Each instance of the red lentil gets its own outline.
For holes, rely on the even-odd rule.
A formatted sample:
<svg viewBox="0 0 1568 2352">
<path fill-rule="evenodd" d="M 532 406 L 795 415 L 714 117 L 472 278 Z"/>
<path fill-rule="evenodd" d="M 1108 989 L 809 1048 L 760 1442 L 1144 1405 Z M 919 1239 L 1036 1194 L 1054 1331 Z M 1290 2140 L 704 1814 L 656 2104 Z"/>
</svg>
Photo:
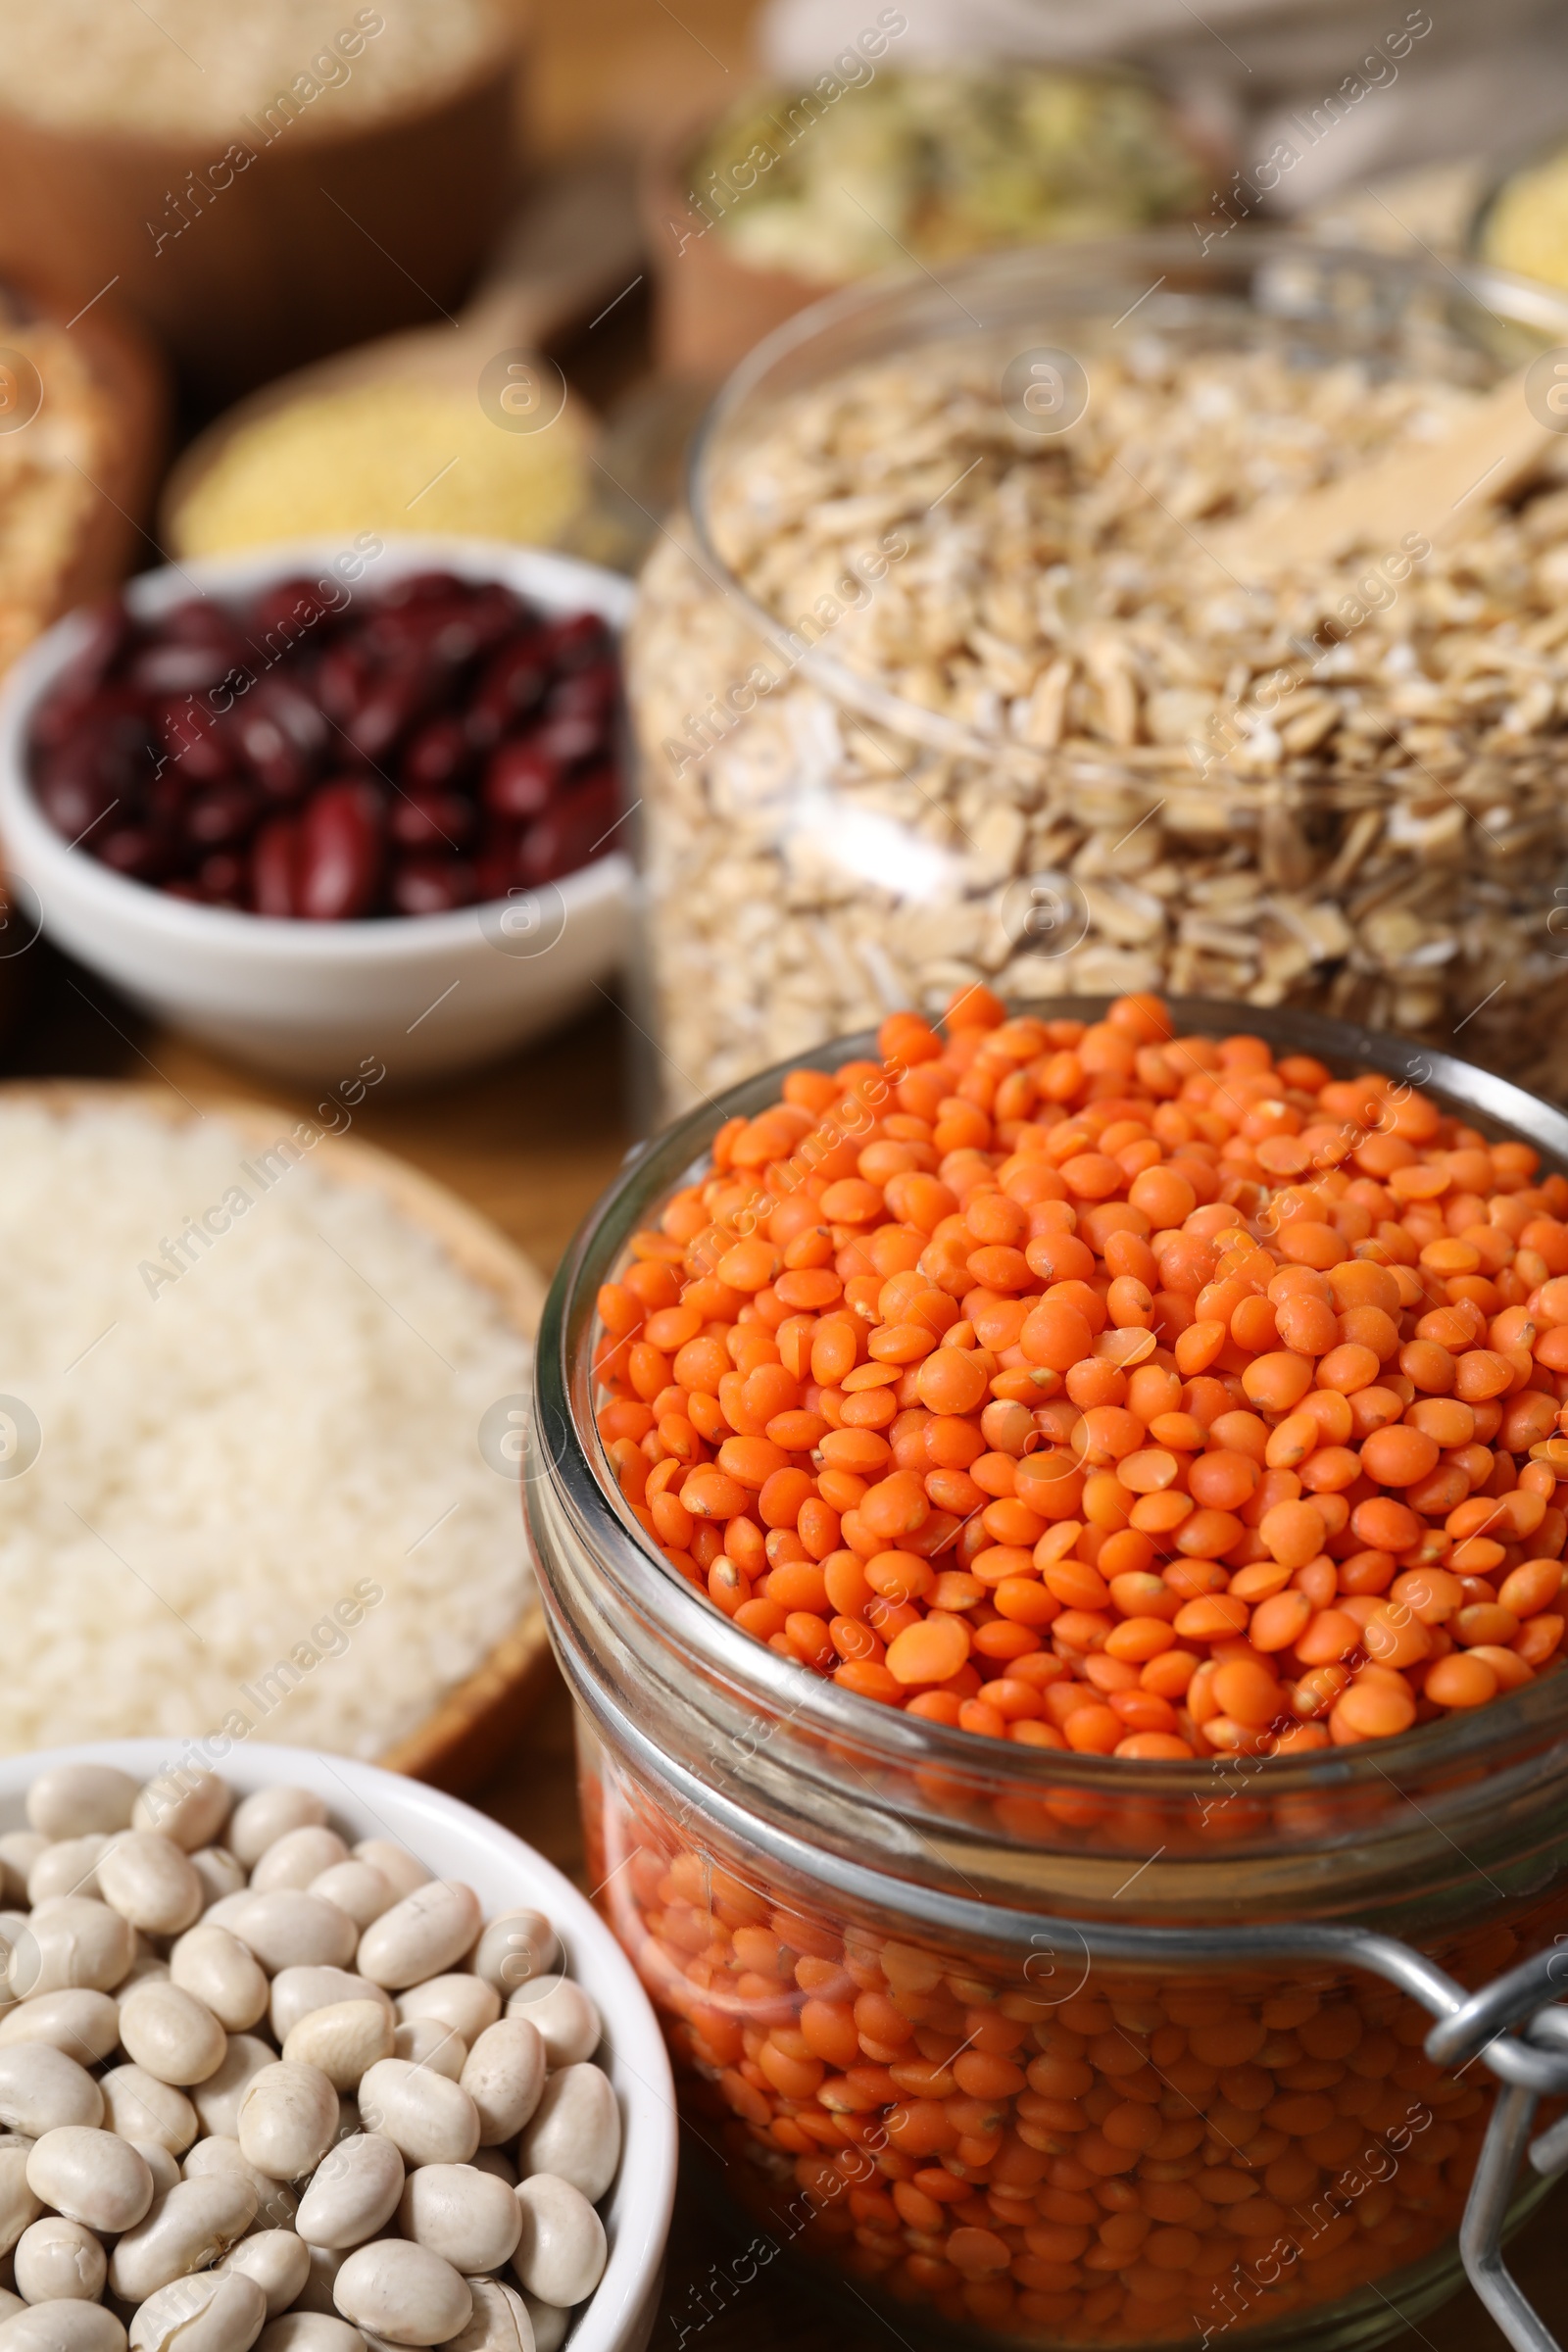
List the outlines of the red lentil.
<svg viewBox="0 0 1568 2352">
<path fill-rule="evenodd" d="M 680 1192 L 600 1298 L 601 1428 L 627 1504 L 674 1569 L 752 1635 L 849 1690 L 986 1737 L 1138 1761 L 1303 1750 L 1389 1737 L 1506 1693 L 1562 1664 L 1568 1390 L 1568 1184 L 1521 1143 L 1493 1144 L 1414 1092 L 1376 1074 L 1345 1083 L 1299 1055 L 1277 1064 L 1261 1039 L 1178 1039 L 1158 999 L 1123 998 L 1101 1022 L 1016 1018 L 977 990 L 951 1007 L 944 1038 L 913 1014 L 893 1015 L 878 1037 L 885 1061 L 791 1075 L 776 1108 L 719 1131 L 710 1177 Z"/>
</svg>

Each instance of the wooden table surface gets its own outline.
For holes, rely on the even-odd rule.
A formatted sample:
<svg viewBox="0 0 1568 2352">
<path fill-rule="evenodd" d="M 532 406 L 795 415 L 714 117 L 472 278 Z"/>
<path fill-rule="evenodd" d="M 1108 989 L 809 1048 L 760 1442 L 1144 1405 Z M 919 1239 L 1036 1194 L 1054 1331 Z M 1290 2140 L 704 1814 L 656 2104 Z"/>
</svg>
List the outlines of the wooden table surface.
<svg viewBox="0 0 1568 2352">
<path fill-rule="evenodd" d="M 484 1211 L 548 1273 L 633 1139 L 630 1079 L 637 1044 L 608 998 L 571 1029 L 480 1073 L 416 1092 L 368 1098 L 357 1122 L 364 1139 L 402 1154 Z M 532 0 L 532 60 L 521 111 L 530 152 L 545 162 L 605 141 L 635 143 L 745 87 L 752 0 Z M 235 1096 L 306 1111 L 309 1096 L 222 1061 L 186 1040 L 155 1029 L 93 976 L 42 943 L 11 969 L 21 1000 L 0 1041 L 0 1076 L 95 1076 L 164 1084 L 199 1101 Z M 677 2352 L 700 2338 L 703 2352 L 877 2352 L 906 2339 L 858 2298 L 822 2305 L 806 2295 L 780 2262 L 738 2290 L 726 2275 L 734 2244 L 703 2182 L 687 2179 L 678 2199 L 663 2306 L 652 2352 Z M 584 1860 L 575 1800 L 570 1702 L 552 1671 L 503 1768 L 474 1797 L 581 1884 Z M 1568 2282 L 1554 2237 L 1568 2208 L 1555 2194 L 1516 2243 L 1513 2263 L 1528 2292 L 1568 2342 Z M 1504 2339 L 1470 2293 L 1396 2335 L 1397 2352 L 1500 2352 Z M 601 403 L 646 370 L 644 327 L 633 325 L 588 392 Z"/>
</svg>

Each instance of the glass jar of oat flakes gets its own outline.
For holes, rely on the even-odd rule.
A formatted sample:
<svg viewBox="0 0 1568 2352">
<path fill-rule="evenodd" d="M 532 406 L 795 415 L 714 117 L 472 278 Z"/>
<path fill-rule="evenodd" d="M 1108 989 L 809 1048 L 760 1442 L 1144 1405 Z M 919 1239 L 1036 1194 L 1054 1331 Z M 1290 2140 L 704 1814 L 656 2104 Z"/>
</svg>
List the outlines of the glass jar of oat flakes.
<svg viewBox="0 0 1568 2352">
<path fill-rule="evenodd" d="M 1190 232 L 1004 255 L 831 298 L 770 337 L 729 380 L 695 445 L 688 504 L 650 559 L 630 646 L 649 905 L 648 976 L 667 1104 L 679 1108 L 782 1056 L 983 980 L 1010 999 L 1149 989 L 1308 1005 L 1441 1043 L 1552 1091 L 1568 1076 L 1568 804 L 1559 784 L 1568 677 L 1568 439 L 1552 448 L 1532 493 L 1436 554 L 1413 532 L 1327 570 L 1245 581 L 1204 548 L 1230 515 L 1362 464 L 1404 435 L 1437 437 L 1498 373 L 1568 337 L 1568 298 L 1488 269 L 1367 254 L 1239 227 L 1201 253 Z"/>
</svg>

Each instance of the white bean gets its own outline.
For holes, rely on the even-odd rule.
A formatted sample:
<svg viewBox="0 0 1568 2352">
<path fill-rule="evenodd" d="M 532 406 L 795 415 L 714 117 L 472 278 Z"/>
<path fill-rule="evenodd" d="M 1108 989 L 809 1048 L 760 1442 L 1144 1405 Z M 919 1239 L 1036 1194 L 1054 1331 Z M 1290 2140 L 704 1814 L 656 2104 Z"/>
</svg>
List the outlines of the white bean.
<svg viewBox="0 0 1568 2352">
<path fill-rule="evenodd" d="M 116 2297 L 139 2303 L 175 2278 L 207 2267 L 244 2233 L 256 2216 L 256 2192 L 248 2180 L 235 2174 L 214 2174 L 179 2182 L 153 2206 L 143 2222 L 118 2239 L 109 2263 L 109 2284 Z"/>
<path fill-rule="evenodd" d="M 309 2276 L 295 2306 L 296 2310 L 339 2317 L 333 2298 L 336 2276 L 347 2256 L 345 2251 L 311 2242 L 309 2248 L 311 2267 Z"/>
<path fill-rule="evenodd" d="M 129 2058 L 164 2082 L 184 2086 L 207 2082 L 223 2064 L 229 2044 L 222 2026 L 201 2000 L 172 1983 L 153 1980 L 138 1984 L 120 2003 L 120 2039 Z"/>
<path fill-rule="evenodd" d="M 391 1989 L 403 1988 L 448 1970 L 470 1949 L 481 1928 L 482 1911 L 472 1888 L 458 1881 L 434 1880 L 408 1895 L 367 1929 L 359 1940 L 357 1963 L 361 1973 Z"/>
<path fill-rule="evenodd" d="M 460 2075 L 461 2085 L 473 2100 L 481 2119 L 481 2144 L 499 2145 L 516 2136 L 537 2110 L 545 2085 L 548 2062 L 542 2036 L 527 2019 L 509 2016 L 486 2030 L 475 2042 Z"/>
<path fill-rule="evenodd" d="M 229 1815 L 233 1795 L 224 1780 L 210 1772 L 177 1766 L 144 1785 L 133 1803 L 131 1822 L 133 1830 L 159 1833 L 171 1838 L 188 1853 L 212 1843 Z"/>
<path fill-rule="evenodd" d="M 47 2041 L 86 2066 L 106 2059 L 119 2041 L 119 2010 L 117 2002 L 105 1993 L 82 1988 L 43 1995 L 17 2006 L 0 2018 L 0 2046 L 24 2041 Z"/>
<path fill-rule="evenodd" d="M 126 2337 L 121 2322 L 103 2304 L 87 2302 L 54 2303 L 30 2307 L 0 2325 L 0 2345 L 4 2352 L 124 2352 Z"/>
<path fill-rule="evenodd" d="M 246 1874 L 232 1854 L 224 1847 L 208 1846 L 198 1849 L 188 1857 L 202 1884 L 204 1908 L 227 1896 L 245 1891 L 247 1885 Z"/>
<path fill-rule="evenodd" d="M 501 2013 L 500 1997 L 493 1987 L 469 1974 L 438 1975 L 398 1994 L 396 2004 L 398 2019 L 406 2023 L 420 2017 L 434 2017 L 449 2026 L 470 2045 L 489 2025 L 495 2024 Z"/>
<path fill-rule="evenodd" d="M 82 1896 L 59 1897 L 31 1915 L 24 1933 L 14 1937 L 8 1967 L 8 1982 L 14 1994 L 23 1999 L 74 1987 L 111 1991 L 122 1982 L 136 1955 L 135 1933 L 128 1922 L 103 1902 Z"/>
<path fill-rule="evenodd" d="M 495 1986 L 506 1997 L 535 1978 L 556 1971 L 560 1957 L 560 1940 L 552 1924 L 543 1913 L 528 1907 L 514 1907 L 498 1914 L 486 1925 L 473 1949 L 470 1964 L 474 1974 Z"/>
<path fill-rule="evenodd" d="M 264 2290 L 270 2320 L 288 2309 L 308 2278 L 310 2266 L 308 2246 L 292 2230 L 272 2229 L 253 2232 L 232 2247 L 222 2267 L 225 2273 L 240 2273 L 255 2279 Z"/>
<path fill-rule="evenodd" d="M 10 2253 L 24 2232 L 40 2215 L 44 2206 L 29 2178 L 30 2155 L 25 2150 L 7 2148 L 0 2151 L 0 2257 Z"/>
<path fill-rule="evenodd" d="M 143 2302 L 130 2321 L 131 2352 L 248 2352 L 267 2321 L 267 2300 L 261 2285 L 241 2273 L 209 2273 L 176 2278 Z"/>
<path fill-rule="evenodd" d="M 201 1922 L 179 1937 L 170 1955 L 170 1973 L 174 1985 L 200 2000 L 229 2034 L 243 2032 L 264 2017 L 269 2005 L 269 1981 L 248 1947 L 228 1930 Z"/>
<path fill-rule="evenodd" d="M 398 2220 L 402 2234 L 444 2258 L 465 2276 L 496 2270 L 509 2259 L 520 2236 L 521 2214 L 513 2188 L 468 2165 L 436 2165 L 420 2168 L 408 2178 L 399 2201 Z"/>
<path fill-rule="evenodd" d="M 16 2316 L 28 2308 L 23 2298 L 7 2289 L 0 2289 L 0 2322 Z"/>
<path fill-rule="evenodd" d="M 609 2077 L 595 2065 L 577 2064 L 551 2075 L 518 2146 L 520 2172 L 554 2175 L 572 2183 L 592 2203 L 604 2194 L 614 2177 L 620 2155 L 621 2124 L 618 2102 Z"/>
<path fill-rule="evenodd" d="M 236 1807 L 228 1826 L 227 1844 L 243 1868 L 250 1871 L 275 1840 L 298 1828 L 324 1824 L 328 1808 L 317 1793 L 300 1788 L 281 1785 L 260 1789 L 245 1797 Z"/>
<path fill-rule="evenodd" d="M 111 1834 L 128 1827 L 139 1785 L 129 1775 L 110 1766 L 88 1764 L 58 1766 L 37 1776 L 26 1790 L 25 1809 L 31 1829 L 54 1840 L 78 1837 L 93 1832 Z"/>
<path fill-rule="evenodd" d="M 227 1924 L 271 1975 L 289 1966 L 316 1965 L 345 1966 L 354 1955 L 357 1934 L 354 1922 L 329 1902 L 299 1889 L 279 1888 L 270 1893 L 254 1894 Z"/>
<path fill-rule="evenodd" d="M 406 1848 L 388 1839 L 371 1838 L 358 1842 L 352 1849 L 354 1856 L 380 1870 L 391 1882 L 400 1900 L 419 1886 L 430 1882 L 433 1876 L 429 1869 Z"/>
<path fill-rule="evenodd" d="M 370 2066 L 393 2053 L 394 2037 L 391 2021 L 383 2005 L 369 1999 L 335 2003 L 310 2012 L 293 2027 L 282 2046 L 285 2061 L 314 2066 L 325 2074 L 339 2092 L 353 2091 Z"/>
<path fill-rule="evenodd" d="M 48 2042 L 24 2042 L 0 2048 L 0 2125 L 37 2139 L 50 2131 L 70 2126 L 95 2127 L 103 2121 L 104 2101 L 98 2083 L 77 2061 Z"/>
<path fill-rule="evenodd" d="M 394 2057 L 380 2062 L 368 2071 L 360 2086 L 360 2106 L 367 2128 L 382 2132 L 394 2142 L 410 2168 L 429 2163 L 467 2163 L 479 2144 L 479 2117 L 473 2102 L 458 2083 Z"/>
<path fill-rule="evenodd" d="M 474 2305 L 468 2325 L 444 2347 L 444 2352 L 534 2352 L 534 2335 L 522 2295 L 503 2282 L 489 2278 L 470 2278 L 468 2281 Z"/>
<path fill-rule="evenodd" d="M 468 2323 L 472 2308 L 471 2292 L 465 2278 L 449 2264 L 422 2247 L 395 2238 L 361 2247 L 347 2258 L 337 2276 L 334 2294 L 339 2311 L 355 2325 L 403 2346 L 443 2344 Z"/>
<path fill-rule="evenodd" d="M 237 2138 L 238 2114 L 251 2082 L 264 2068 L 275 2062 L 275 2052 L 263 2040 L 246 2033 L 229 2036 L 223 2059 L 212 2076 L 195 2087 L 194 2101 L 202 2129 L 209 2133 Z"/>
<path fill-rule="evenodd" d="M 320 2069 L 280 2061 L 262 2068 L 248 2084 L 239 2112 L 236 2135 L 248 2161 L 273 2178 L 293 2180 L 313 2171 L 334 2141 L 338 2120 L 338 2096 Z"/>
<path fill-rule="evenodd" d="M 15 2250 L 15 2274 L 19 2291 L 29 2304 L 61 2300 L 96 2301 L 103 2292 L 107 2275 L 107 2259 L 98 2237 L 81 2223 L 51 2214 L 28 2226 Z"/>
<path fill-rule="evenodd" d="M 180 1844 L 172 1836 L 134 1831 L 112 1841 L 98 1862 L 98 1887 L 104 1900 L 139 1930 L 159 1936 L 177 1935 L 192 1925 L 202 1912 L 206 1898 L 202 1879 Z"/>
<path fill-rule="evenodd" d="M 307 1890 L 335 1903 L 363 1929 L 378 1918 L 399 1899 L 398 1891 L 384 1874 L 369 1864 L 350 1857 L 326 1868 L 309 1883 Z"/>
<path fill-rule="evenodd" d="M 602 2019 L 593 2001 L 580 1985 L 564 1975 L 550 1974 L 537 1978 L 512 1994 L 507 2005 L 507 2016 L 524 2018 L 536 2028 L 544 2042 L 549 2068 L 555 2070 L 592 2058 L 603 2036 Z"/>
<path fill-rule="evenodd" d="M 95 1832 L 47 1844 L 27 1875 L 26 1893 L 30 1906 L 71 1894 L 101 1895 L 101 1885 L 96 1877 L 97 1866 L 111 1840 L 103 1834 Z"/>
<path fill-rule="evenodd" d="M 411 2063 L 427 2069 L 451 2081 L 460 2080 L 467 2057 L 466 2045 L 460 2035 L 441 2021 L 432 2017 L 414 2019 L 396 2028 L 392 2054 Z"/>
<path fill-rule="evenodd" d="M 556 2176 L 540 2173 L 519 2182 L 514 2194 L 522 2217 L 521 2234 L 512 2264 L 524 2289 L 544 2302 L 564 2308 L 573 2307 L 591 2293 L 603 2273 L 608 2250 L 605 2227 L 590 2201 L 574 2186 Z"/>
<path fill-rule="evenodd" d="M 270 2323 L 259 2340 L 258 2352 L 365 2352 L 365 2339 L 359 2330 L 335 2314 L 295 2309 Z"/>
<path fill-rule="evenodd" d="M 32 1867 L 51 1840 L 38 1833 L 30 1830 L 0 1833 L 0 1896 L 9 1900 L 24 1898 L 27 1882 Z"/>
<path fill-rule="evenodd" d="M 405 2180 L 405 2166 L 396 2145 L 379 2133 L 364 2132 L 344 2140 L 324 2158 L 301 2200 L 297 2225 L 300 2234 L 313 2245 L 345 2251 L 374 2236 L 395 2213 Z"/>
<path fill-rule="evenodd" d="M 154 2177 L 144 2156 L 130 2141 L 108 2131 L 72 2127 L 44 2134 L 25 2161 L 26 2183 L 40 2201 L 96 2231 L 114 2235 L 133 2228 L 145 2218 L 154 2198 Z M 0 2172 L 8 2160 L 0 2156 Z"/>
<path fill-rule="evenodd" d="M 302 2018 L 317 2009 L 352 2001 L 370 2000 L 383 2006 L 390 2020 L 396 2018 L 390 1995 L 381 1987 L 349 1971 L 334 1967 L 285 1967 L 272 1980 L 270 2009 L 270 2027 L 280 2046 Z"/>
<path fill-rule="evenodd" d="M 311 1881 L 349 1858 L 347 1845 L 335 1831 L 324 1825 L 306 1825 L 289 1832 L 270 1845 L 251 1872 L 251 1886 L 257 1893 L 283 1889 L 308 1890 Z"/>
<path fill-rule="evenodd" d="M 115 1996 L 118 2001 L 122 2000 L 131 1988 L 142 1983 L 169 1981 L 171 1972 L 167 1961 L 149 1950 L 139 1948 L 130 1968 L 116 1989 Z M 138 1947 L 142 1940 L 138 1935 Z"/>
<path fill-rule="evenodd" d="M 232 1892 L 224 1893 L 210 1901 L 204 1911 L 201 1924 L 221 1927 L 231 1932 L 234 1920 L 253 1899 L 247 1884 Z"/>
<path fill-rule="evenodd" d="M 135 2064 L 123 2064 L 99 2079 L 108 2128 L 121 2137 L 136 2142 L 151 2140 L 165 2146 L 174 2157 L 181 2157 L 198 2135 L 199 2122 L 196 2108 L 179 2088 L 164 2083 Z"/>
<path fill-rule="evenodd" d="M 220 2173 L 237 2175 L 249 2180 L 258 2195 L 255 2228 L 269 2230 L 292 2230 L 299 2202 L 290 2186 L 262 2173 L 247 2161 L 236 2138 L 220 2134 L 199 2139 L 184 2161 L 184 2177 L 189 2180 Z"/>
<path fill-rule="evenodd" d="M 162 2197 L 181 2179 L 181 2167 L 169 2149 L 154 2140 L 128 2142 L 143 2159 L 152 2175 L 155 2197 Z"/>
<path fill-rule="evenodd" d="M 515 2167 L 499 2148 L 480 2146 L 471 2161 L 475 2168 L 505 2181 L 509 2187 L 515 2187 L 517 2177 Z"/>
<path fill-rule="evenodd" d="M 522 2300 L 534 2332 L 534 2352 L 559 2352 L 570 2329 L 573 2316 L 570 2310 L 549 2304 L 524 2290 Z"/>
</svg>

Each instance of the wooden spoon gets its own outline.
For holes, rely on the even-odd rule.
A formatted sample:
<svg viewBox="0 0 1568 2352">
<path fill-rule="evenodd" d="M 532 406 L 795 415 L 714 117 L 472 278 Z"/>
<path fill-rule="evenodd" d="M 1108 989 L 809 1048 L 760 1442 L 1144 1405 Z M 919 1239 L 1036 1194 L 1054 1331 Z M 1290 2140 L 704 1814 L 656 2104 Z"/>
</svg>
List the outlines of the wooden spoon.
<svg viewBox="0 0 1568 2352">
<path fill-rule="evenodd" d="M 552 336 L 628 289 L 639 269 L 642 244 L 632 173 L 618 163 L 596 159 L 562 174 L 539 191 L 514 220 L 485 278 L 457 319 L 382 337 L 282 376 L 223 414 L 191 444 L 171 472 L 162 503 L 163 536 L 174 555 L 184 554 L 181 513 L 233 439 L 266 416 L 300 401 L 376 382 L 423 383 L 473 393 L 485 362 L 506 351 L 537 351 Z"/>
<path fill-rule="evenodd" d="M 1435 546 L 1460 538 L 1479 521 L 1493 502 L 1507 496 L 1535 470 L 1555 435 L 1535 416 L 1525 398 L 1525 371 L 1504 378 L 1442 442 L 1395 448 L 1363 467 L 1281 504 L 1267 502 L 1204 542 L 1223 564 L 1243 575 L 1265 576 L 1289 566 L 1327 565 L 1355 550 L 1396 551 L 1406 534 L 1419 534 Z"/>
</svg>

